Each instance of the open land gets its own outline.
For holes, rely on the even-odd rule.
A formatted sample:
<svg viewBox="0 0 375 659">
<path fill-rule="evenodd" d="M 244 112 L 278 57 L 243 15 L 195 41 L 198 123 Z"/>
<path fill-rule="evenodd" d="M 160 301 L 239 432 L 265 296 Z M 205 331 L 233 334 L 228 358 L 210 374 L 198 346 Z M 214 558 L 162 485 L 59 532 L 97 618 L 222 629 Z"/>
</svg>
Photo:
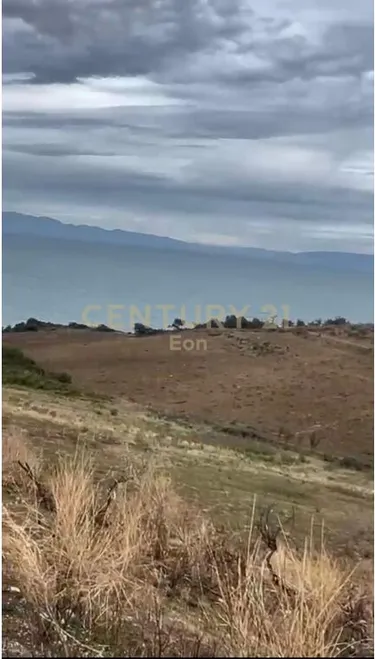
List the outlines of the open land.
<svg viewBox="0 0 375 659">
<path fill-rule="evenodd" d="M 167 416 L 185 417 L 192 421 L 233 427 L 232 432 L 242 436 L 255 430 L 261 438 L 273 442 L 307 443 L 312 432 L 319 436 L 319 451 L 339 456 L 354 456 L 365 461 L 373 455 L 373 334 L 358 338 L 320 332 L 281 332 L 237 330 L 231 331 L 186 331 L 182 338 L 194 341 L 198 349 L 186 350 L 170 350 L 171 335 L 166 334 L 140 338 L 118 334 L 105 334 L 75 330 L 71 331 L 10 334 L 4 339 L 8 344 L 20 347 L 44 368 L 69 372 L 77 385 L 87 390 L 140 404 Z M 207 350 L 202 349 L 203 341 L 207 341 Z"/>
<path fill-rule="evenodd" d="M 176 496 L 182 498 L 190 511 L 196 507 L 217 524 L 243 536 L 248 530 L 255 500 L 258 507 L 273 506 L 283 520 L 293 511 L 292 526 L 287 529 L 298 551 L 303 551 L 304 540 L 312 525 L 319 539 L 323 529 L 329 552 L 345 565 L 356 566 L 356 585 L 369 583 L 373 568 L 373 332 L 357 334 L 346 329 L 330 331 L 303 328 L 299 331 L 199 330 L 183 332 L 183 337 L 195 342 L 196 350 L 170 350 L 170 334 L 141 337 L 77 330 L 4 334 L 3 345 L 19 348 L 49 373 L 66 372 L 71 376 L 73 389 L 28 387 L 7 382 L 3 388 L 3 427 L 8 449 L 20 445 L 19 453 L 28 451 L 50 467 L 64 455 L 73 455 L 83 447 L 94 460 L 96 484 L 110 478 L 125 479 L 130 466 L 152 462 L 156 473 L 168 473 Z M 164 618 L 169 620 L 177 611 L 191 631 L 198 628 L 196 603 L 182 614 L 179 608 L 184 597 L 176 590 Z M 19 614 L 25 622 L 26 612 L 8 595 L 9 615 L 4 618 L 5 634 L 19 639 Z M 284 648 L 278 656 L 310 656 L 319 649 L 303 640 L 302 647 Z M 13 481 L 5 478 L 4 500 L 10 511 L 18 510 Z M 240 632 L 225 653 L 250 652 L 249 635 L 239 646 L 239 637 L 243 638 L 243 619 Z M 147 652 L 157 657 L 184 651 L 180 648 L 158 649 L 147 644 Z M 14 583 L 16 573 L 5 560 L 5 583 Z M 198 656 L 214 652 L 207 636 Z M 30 631 L 26 624 L 22 644 L 30 647 Z M 83 652 L 81 635 L 73 648 Z M 324 651 L 338 657 L 339 650 L 326 647 Z M 217 599 L 230 603 L 222 589 Z M 276 656 L 278 651 L 273 645 L 268 656 Z M 208 596 L 201 584 L 201 601 Z"/>
</svg>

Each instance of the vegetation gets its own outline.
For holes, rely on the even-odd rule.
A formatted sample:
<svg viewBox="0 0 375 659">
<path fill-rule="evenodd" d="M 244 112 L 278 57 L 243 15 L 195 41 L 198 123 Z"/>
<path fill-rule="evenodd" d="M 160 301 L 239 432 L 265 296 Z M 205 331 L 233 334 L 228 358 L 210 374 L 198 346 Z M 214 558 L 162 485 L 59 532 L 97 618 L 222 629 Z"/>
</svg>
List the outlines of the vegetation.
<svg viewBox="0 0 375 659">
<path fill-rule="evenodd" d="M 172 324 L 172 327 L 175 327 L 176 329 L 180 329 L 185 326 L 185 321 L 182 319 L 178 317 L 176 318 L 175 318 Z"/>
<path fill-rule="evenodd" d="M 368 443 L 360 450 L 361 433 L 356 436 L 355 456 L 330 454 L 337 446 L 326 442 L 325 428 L 281 425 L 277 438 L 253 418 L 197 420 L 187 414 L 183 423 L 179 411 L 152 413 L 153 396 L 147 379 L 147 409 L 130 398 L 96 399 L 76 393 L 69 374 L 48 372 L 9 343 L 23 344 L 25 337 L 4 337 L 3 355 L 3 463 L 3 638 L 8 645 L 7 656 L 373 656 L 372 627 L 372 457 Z M 255 357 L 279 351 L 296 334 L 322 340 L 296 341 L 297 348 L 335 344 L 336 339 L 323 336 L 324 324 L 316 323 L 294 327 L 289 336 L 228 332 L 223 341 L 236 342 Z M 306 414 L 312 409 L 319 420 L 320 409 L 307 400 Z M 225 324 L 238 326 L 236 316 L 228 316 Z M 343 332 L 340 327 L 326 328 L 326 334 Z M 91 382 L 75 370 L 77 382 Z M 108 355 L 100 368 L 110 369 Z M 352 409 L 367 412 L 368 403 Z M 66 368 L 61 358 L 55 370 Z M 143 356 L 139 371 L 145 376 Z"/>
<path fill-rule="evenodd" d="M 220 328 L 231 329 L 260 329 L 266 324 L 257 318 L 247 319 L 244 317 L 237 317 L 234 315 L 228 315 L 223 321 L 213 318 L 204 323 L 200 323 L 195 325 L 195 329 L 205 329 L 209 328 L 216 329 Z"/>
<path fill-rule="evenodd" d="M 116 330 L 104 324 L 93 326 L 89 326 L 82 323 L 72 322 L 66 325 L 62 324 L 39 320 L 35 318 L 30 318 L 26 321 L 20 322 L 13 326 L 9 325 L 2 328 L 3 334 L 45 331 L 54 331 L 63 329 L 108 332 L 115 332 Z M 233 314 L 227 316 L 223 321 L 216 318 L 212 318 L 205 322 L 196 324 L 193 329 L 217 329 L 221 328 L 230 329 L 240 329 L 259 330 L 268 325 L 268 323 L 255 317 L 250 319 L 243 317 L 237 317 Z M 343 317 L 339 316 L 334 318 L 329 318 L 324 321 L 320 318 L 310 322 L 306 322 L 298 318 L 295 324 L 296 327 L 318 328 L 341 327 L 347 326 L 358 334 L 362 332 L 365 336 L 368 330 L 373 330 L 373 324 L 369 323 L 365 324 L 352 324 Z M 164 333 L 164 329 L 159 329 L 144 325 L 143 323 L 135 323 L 133 330 L 137 336 L 150 335 Z M 169 327 L 178 330 L 186 328 L 186 321 L 180 318 L 175 318 L 173 322 Z M 295 323 L 291 320 L 282 319 L 281 324 L 282 328 L 293 328 Z M 270 327 L 276 327 L 272 322 Z"/>
<path fill-rule="evenodd" d="M 160 334 L 164 331 L 160 329 L 155 329 L 145 325 L 142 323 L 138 322 L 134 324 L 134 334 L 138 336 L 148 336 L 156 334 Z"/>
<path fill-rule="evenodd" d="M 2 372 L 3 384 L 17 386 L 54 391 L 67 394 L 74 394 L 75 390 L 72 385 L 72 381 L 71 376 L 67 373 L 51 373 L 46 371 L 38 365 L 35 361 L 28 357 L 18 348 L 7 345 L 2 345 Z"/>
<path fill-rule="evenodd" d="M 323 458 L 325 461 L 342 468 L 347 469 L 358 471 L 360 472 L 363 471 L 373 472 L 374 468 L 374 455 L 352 456 L 336 456 L 329 454 L 324 454 Z"/>
<path fill-rule="evenodd" d="M 348 322 L 346 318 L 345 317 L 337 316 L 335 318 L 331 318 L 327 319 L 324 321 L 324 325 L 329 325 L 342 326 L 348 324 Z"/>
<path fill-rule="evenodd" d="M 114 332 L 115 330 L 103 324 L 93 327 L 82 323 L 72 322 L 67 325 L 46 321 L 42 321 L 35 318 L 29 318 L 27 321 L 18 323 L 13 326 L 8 325 L 2 328 L 2 333 L 5 334 L 13 333 L 34 332 L 45 330 L 54 331 L 61 329 L 98 331 L 105 332 Z"/>
<path fill-rule="evenodd" d="M 127 462 L 127 475 L 115 480 L 98 482 L 95 466 L 84 451 L 76 451 L 74 455 L 61 455 L 54 466 L 47 469 L 42 455 L 37 456 L 20 436 L 14 436 L 3 444 L 3 486 L 17 493 L 18 507 L 7 501 L 3 513 L 3 565 L 6 571 L 6 583 L 21 594 L 24 604 L 18 608 L 18 630 L 25 630 L 29 651 L 38 656 L 276 656 L 368 656 L 371 652 L 372 621 L 370 601 L 359 587 L 354 586 L 351 572 L 328 555 L 322 545 L 315 549 L 311 540 L 298 550 L 270 511 L 261 515 L 253 505 L 248 531 L 235 537 L 228 528 L 218 527 L 205 515 L 184 501 L 175 491 L 167 475 L 158 471 L 149 463 Z"/>
</svg>

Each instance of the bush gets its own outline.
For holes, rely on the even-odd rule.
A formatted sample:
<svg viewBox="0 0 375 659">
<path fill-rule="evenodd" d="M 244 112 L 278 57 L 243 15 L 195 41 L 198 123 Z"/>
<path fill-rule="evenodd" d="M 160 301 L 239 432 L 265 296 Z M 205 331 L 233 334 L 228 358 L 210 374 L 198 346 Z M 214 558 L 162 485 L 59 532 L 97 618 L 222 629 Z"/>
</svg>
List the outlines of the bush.
<svg viewBox="0 0 375 659">
<path fill-rule="evenodd" d="M 108 326 L 104 324 L 101 324 L 92 329 L 96 330 L 94 331 L 105 332 L 113 332 L 117 331 L 113 328 L 109 327 Z"/>
<path fill-rule="evenodd" d="M 31 371 L 44 376 L 44 370 L 35 363 L 35 361 L 25 355 L 19 348 L 2 344 L 2 358 L 3 376 L 14 371 L 14 372 L 18 372 L 19 368 L 25 371 Z"/>
<path fill-rule="evenodd" d="M 184 327 L 185 323 L 185 322 L 183 319 L 179 318 L 175 318 L 172 324 L 172 327 L 179 328 L 180 328 Z"/>
<path fill-rule="evenodd" d="M 227 315 L 224 322 L 224 327 L 228 329 L 235 329 L 238 327 L 237 322 L 237 317 L 234 315 Z"/>
<path fill-rule="evenodd" d="M 341 326 L 346 325 L 348 321 L 347 320 L 345 317 L 338 316 L 333 319 L 330 318 L 324 321 L 324 325 L 328 325 Z"/>
<path fill-rule="evenodd" d="M 97 486 L 93 465 L 86 455 L 60 457 L 53 473 L 46 474 L 42 465 L 36 468 L 36 482 L 53 503 L 48 509 L 41 499 L 22 493 L 26 508 L 24 517 L 5 503 L 3 515 L 3 564 L 12 565 L 12 583 L 18 587 L 28 607 L 24 622 L 33 656 L 78 656 L 204 656 L 333 657 L 359 647 L 358 638 L 353 639 L 353 620 L 361 618 L 361 642 L 371 635 L 369 616 L 349 581 L 349 575 L 322 549 L 315 551 L 310 540 L 300 554 L 284 540 L 284 550 L 278 549 L 278 531 L 269 523 L 256 525 L 255 508 L 250 521 L 250 532 L 235 540 L 228 529 L 219 528 L 180 498 L 165 475 L 155 473 L 149 465 L 141 470 L 130 465 L 125 489 L 114 498 L 115 483 L 105 495 L 103 486 Z M 23 482 L 30 489 L 31 480 L 23 473 Z"/>
<path fill-rule="evenodd" d="M 219 329 L 223 328 L 228 329 L 253 329 L 257 330 L 262 328 L 264 326 L 264 322 L 257 318 L 254 318 L 250 320 L 245 318 L 244 316 L 240 317 L 236 317 L 234 314 L 226 316 L 225 320 L 222 321 L 218 319 L 214 318 L 209 319 L 206 323 L 200 323 L 195 325 L 194 329 L 206 329 L 208 328 Z"/>
<path fill-rule="evenodd" d="M 71 375 L 65 372 L 61 372 L 63 373 L 56 374 L 56 376 L 55 376 L 58 381 L 65 384 L 70 384 L 72 383 L 72 379 Z"/>
<path fill-rule="evenodd" d="M 263 328 L 264 324 L 264 321 L 262 321 L 256 317 L 249 321 L 248 328 L 251 329 L 255 329 L 255 330 Z"/>
<path fill-rule="evenodd" d="M 4 385 L 21 386 L 36 389 L 52 390 L 67 393 L 75 393 L 75 391 L 71 386 L 72 379 L 70 375 L 66 373 L 51 373 L 46 371 L 42 368 L 32 359 L 28 357 L 18 348 L 2 344 L 2 380 Z"/>
<path fill-rule="evenodd" d="M 358 458 L 354 456 L 346 456 L 340 457 L 330 454 L 323 453 L 323 457 L 324 461 L 329 463 L 333 466 L 340 467 L 346 469 L 358 471 L 373 471 L 374 465 L 373 454 L 366 457 Z"/>
<path fill-rule="evenodd" d="M 150 335 L 152 335 L 158 333 L 158 330 L 152 328 L 141 323 L 138 322 L 134 324 L 134 333 L 139 336 Z"/>
<path fill-rule="evenodd" d="M 69 329 L 84 330 L 88 330 L 92 328 L 87 325 L 82 323 L 73 322 L 70 322 L 68 326 Z"/>
<path fill-rule="evenodd" d="M 368 469 L 368 465 L 367 465 L 363 462 L 364 461 L 353 456 L 345 456 L 340 459 L 340 465 L 344 468 L 352 470 L 361 471 Z"/>
<path fill-rule="evenodd" d="M 41 329 L 55 329 L 61 326 L 56 324 L 39 320 L 35 318 L 31 317 L 25 323 L 24 321 L 17 323 L 12 327 L 9 324 L 6 328 L 6 333 L 13 332 L 23 332 L 34 331 L 32 332 L 38 331 Z"/>
</svg>

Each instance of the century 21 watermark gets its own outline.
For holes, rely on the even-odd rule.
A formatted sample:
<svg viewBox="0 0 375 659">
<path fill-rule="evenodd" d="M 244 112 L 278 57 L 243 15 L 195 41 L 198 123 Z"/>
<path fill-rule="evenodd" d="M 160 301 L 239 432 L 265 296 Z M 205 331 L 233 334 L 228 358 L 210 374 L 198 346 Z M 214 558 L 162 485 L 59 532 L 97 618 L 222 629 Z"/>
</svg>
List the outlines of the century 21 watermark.
<svg viewBox="0 0 375 659">
<path fill-rule="evenodd" d="M 213 304 L 207 305 L 195 305 L 192 320 L 188 321 L 186 305 L 179 306 L 168 304 L 145 305 L 142 309 L 135 305 L 110 304 L 105 306 L 97 305 L 87 305 L 82 312 L 82 322 L 89 326 L 98 324 L 93 317 L 93 313 L 106 311 L 106 325 L 118 331 L 123 331 L 125 327 L 133 327 L 135 323 L 141 323 L 147 326 L 152 326 L 152 315 L 157 311 L 162 313 L 162 327 L 168 327 L 175 318 L 182 319 L 188 328 L 203 323 L 215 318 L 221 327 L 227 315 L 235 316 L 240 324 L 242 317 L 249 318 L 255 315 L 251 311 L 251 306 L 247 305 L 242 308 L 237 308 L 231 304 L 227 308 L 222 305 Z M 278 308 L 271 304 L 266 304 L 259 309 L 259 313 L 265 323 L 275 322 L 276 317 L 287 322 L 290 318 L 290 307 L 284 304 Z"/>
<path fill-rule="evenodd" d="M 205 305 L 195 305 L 193 313 L 193 320 L 187 321 L 188 315 L 186 305 L 178 306 L 170 304 L 145 305 L 141 308 L 135 305 L 110 304 L 105 306 L 99 305 L 87 305 L 82 313 L 82 321 L 85 325 L 92 326 L 96 325 L 93 315 L 105 311 L 106 317 L 105 325 L 122 332 L 126 327 L 133 327 L 137 322 L 149 327 L 152 325 L 152 318 L 155 312 L 161 312 L 163 329 L 169 327 L 177 317 L 187 329 L 208 321 L 214 318 L 216 329 L 224 329 L 224 321 L 227 316 L 235 316 L 239 330 L 241 327 L 241 319 L 261 315 L 264 323 L 270 326 L 274 326 L 278 317 L 284 324 L 290 320 L 290 306 L 283 304 L 278 308 L 271 304 L 265 304 L 259 309 L 258 314 L 252 313 L 250 304 L 238 309 L 233 305 L 224 306 L 215 304 Z M 207 342 L 203 339 L 182 339 L 182 335 L 172 335 L 170 339 L 170 350 L 207 350 Z"/>
</svg>

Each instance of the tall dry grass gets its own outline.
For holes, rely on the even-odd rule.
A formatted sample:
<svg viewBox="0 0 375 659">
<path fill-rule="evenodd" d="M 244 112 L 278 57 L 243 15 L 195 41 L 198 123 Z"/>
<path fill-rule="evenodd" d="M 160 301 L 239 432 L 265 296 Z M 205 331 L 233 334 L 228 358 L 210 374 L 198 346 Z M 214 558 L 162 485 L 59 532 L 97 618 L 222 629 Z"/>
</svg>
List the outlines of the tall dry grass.
<svg viewBox="0 0 375 659">
<path fill-rule="evenodd" d="M 26 433 L 22 434 L 17 428 L 10 426 L 4 433 L 2 439 L 2 481 L 3 485 L 11 485 L 19 481 L 20 472 L 17 463 L 18 460 L 29 463 L 36 470 L 39 462 L 34 450 L 29 446 Z"/>
<path fill-rule="evenodd" d="M 266 549 L 256 531 L 256 509 L 252 511 L 250 529 L 247 539 L 232 537 L 228 530 L 219 529 L 177 495 L 167 477 L 149 466 L 140 471 L 133 469 L 131 478 L 117 488 L 117 495 L 99 521 L 106 495 L 104 483 L 96 483 L 94 463 L 82 452 L 72 456 L 59 457 L 53 471 L 43 472 L 42 465 L 38 469 L 55 500 L 55 511 L 43 510 L 41 502 L 27 492 L 23 499 L 23 512 L 14 511 L 11 502 L 3 507 L 3 559 L 12 581 L 20 590 L 27 604 L 22 616 L 33 640 L 33 652 L 43 656 L 326 656 L 354 655 L 361 649 L 370 630 L 355 625 L 364 614 L 358 605 L 350 607 L 355 598 L 350 588 L 350 576 L 322 548 L 317 553 L 309 542 L 300 554 L 285 543 L 273 557 L 273 568 L 287 588 L 275 585 L 264 558 Z"/>
</svg>

